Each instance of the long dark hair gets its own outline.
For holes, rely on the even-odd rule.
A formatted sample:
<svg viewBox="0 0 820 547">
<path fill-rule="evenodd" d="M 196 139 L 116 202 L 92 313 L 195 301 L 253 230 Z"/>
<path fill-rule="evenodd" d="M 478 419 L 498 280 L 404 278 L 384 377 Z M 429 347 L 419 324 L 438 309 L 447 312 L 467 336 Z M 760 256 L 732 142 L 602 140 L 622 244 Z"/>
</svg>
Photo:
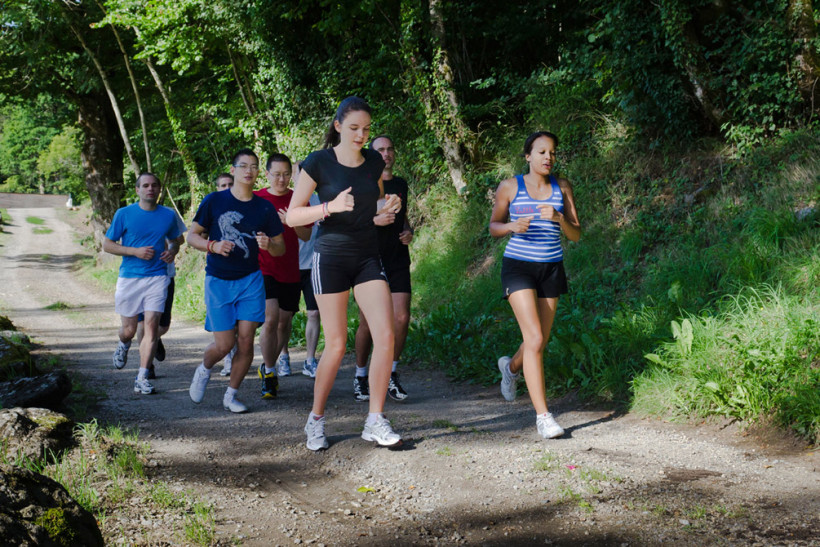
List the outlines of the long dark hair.
<svg viewBox="0 0 820 547">
<path fill-rule="evenodd" d="M 350 96 L 341 101 L 338 107 L 335 115 L 324 138 L 324 148 L 331 148 L 339 144 L 340 140 L 340 134 L 335 128 L 334 122 L 337 121 L 341 124 L 350 112 L 359 111 L 363 111 L 372 114 L 372 109 L 366 101 L 356 96 Z"/>
</svg>

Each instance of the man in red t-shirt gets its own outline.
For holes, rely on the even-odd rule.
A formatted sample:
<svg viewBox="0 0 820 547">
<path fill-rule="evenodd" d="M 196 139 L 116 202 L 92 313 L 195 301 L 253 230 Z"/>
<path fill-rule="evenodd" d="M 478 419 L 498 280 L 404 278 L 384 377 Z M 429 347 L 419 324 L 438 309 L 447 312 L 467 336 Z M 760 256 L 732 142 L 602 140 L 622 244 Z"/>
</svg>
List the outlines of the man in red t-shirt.
<svg viewBox="0 0 820 547">
<path fill-rule="evenodd" d="M 275 258 L 266 253 L 259 253 L 260 268 L 264 279 L 266 298 L 265 321 L 260 330 L 260 343 L 263 361 L 258 373 L 263 382 L 261 393 L 264 399 L 276 398 L 278 386 L 277 371 L 279 376 L 287 376 L 291 373 L 289 363 L 279 362 L 277 367 L 277 357 L 289 338 L 287 331 L 294 313 L 298 312 L 301 293 L 301 281 L 299 267 L 299 250 L 298 239 L 309 240 L 311 233 L 311 226 L 292 227 L 285 225 L 284 238 L 286 251 L 284 255 Z M 285 155 L 277 153 L 271 155 L 267 161 L 265 175 L 270 187 L 253 192 L 273 204 L 283 223 L 293 192 L 289 187 L 291 181 L 292 167 L 290 159 Z"/>
</svg>

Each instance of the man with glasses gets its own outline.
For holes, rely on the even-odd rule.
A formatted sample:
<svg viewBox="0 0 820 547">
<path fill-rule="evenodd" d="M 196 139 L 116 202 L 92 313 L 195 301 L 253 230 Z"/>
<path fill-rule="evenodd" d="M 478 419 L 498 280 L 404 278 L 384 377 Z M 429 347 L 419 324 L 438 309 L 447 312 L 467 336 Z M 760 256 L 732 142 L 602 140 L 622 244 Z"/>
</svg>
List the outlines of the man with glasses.
<svg viewBox="0 0 820 547">
<path fill-rule="evenodd" d="M 258 157 L 251 149 L 242 149 L 234 156 L 230 170 L 235 183 L 229 190 L 213 192 L 204 198 L 193 220 L 188 237 L 188 243 L 195 248 L 207 253 L 205 287 L 206 318 L 205 329 L 213 333 L 214 341 L 205 350 L 202 363 L 196 369 L 189 391 L 190 398 L 197 404 L 203 400 L 213 366 L 227 355 L 232 348 L 237 345 L 230 376 L 230 382 L 223 399 L 223 408 L 235 413 L 247 412 L 247 407 L 236 399 L 236 393 L 251 364 L 253 357 L 253 344 L 256 328 L 265 320 L 265 299 L 264 284 L 258 260 L 260 250 L 272 256 L 282 256 L 285 251 L 282 223 L 271 204 L 253 194 L 253 187 L 258 175 L 259 167 Z"/>
<path fill-rule="evenodd" d="M 263 358 L 258 373 L 263 382 L 261 393 L 262 397 L 268 399 L 276 398 L 278 383 L 277 376 L 289 376 L 291 372 L 287 354 L 280 354 L 282 347 L 289 340 L 292 316 L 298 311 L 301 292 L 299 264 L 299 239 L 306 241 L 310 239 L 311 226 L 292 227 L 285 225 L 283 234 L 286 248 L 285 254 L 275 258 L 262 252 L 259 257 L 261 270 L 264 278 L 266 298 L 266 308 L 265 321 L 260 331 L 260 342 Z M 283 225 L 293 192 L 289 187 L 293 168 L 290 159 L 285 155 L 276 153 L 268 158 L 265 175 L 270 186 L 253 193 L 271 203 L 277 212 Z"/>
</svg>

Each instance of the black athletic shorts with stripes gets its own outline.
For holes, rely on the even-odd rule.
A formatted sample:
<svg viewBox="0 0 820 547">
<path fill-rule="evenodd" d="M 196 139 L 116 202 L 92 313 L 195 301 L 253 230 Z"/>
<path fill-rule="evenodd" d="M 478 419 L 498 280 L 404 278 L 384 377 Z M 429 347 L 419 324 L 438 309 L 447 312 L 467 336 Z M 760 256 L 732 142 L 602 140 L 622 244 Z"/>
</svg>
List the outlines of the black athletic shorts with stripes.
<svg viewBox="0 0 820 547">
<path fill-rule="evenodd" d="M 345 292 L 359 284 L 375 280 L 388 281 L 378 255 L 348 256 L 333 255 L 325 253 L 313 252 L 312 282 L 314 294 L 331 294 Z"/>
</svg>

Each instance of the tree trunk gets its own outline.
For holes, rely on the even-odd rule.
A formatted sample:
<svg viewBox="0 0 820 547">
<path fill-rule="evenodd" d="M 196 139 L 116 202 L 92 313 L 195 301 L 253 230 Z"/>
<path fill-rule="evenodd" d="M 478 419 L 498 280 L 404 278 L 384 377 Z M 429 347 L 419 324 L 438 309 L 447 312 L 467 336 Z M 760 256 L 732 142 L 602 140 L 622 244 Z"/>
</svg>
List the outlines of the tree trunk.
<svg viewBox="0 0 820 547">
<path fill-rule="evenodd" d="M 189 209 L 194 210 L 208 190 L 199 179 L 193 155 L 188 147 L 182 123 L 171 102 L 169 94 L 159 74 L 150 58 L 144 58 L 145 62 L 163 99 L 167 117 L 171 126 L 174 140 L 183 162 L 184 169 L 188 178 L 190 197 Z"/>
<path fill-rule="evenodd" d="M 460 113 L 460 105 L 453 87 L 453 72 L 446 49 L 444 20 L 439 0 L 431 0 L 426 14 L 419 0 L 402 1 L 401 11 L 402 21 L 401 55 L 406 72 L 404 85 L 409 94 L 417 97 L 421 104 L 428 127 L 432 130 L 444 154 L 445 163 L 456 191 L 461 195 L 468 186 L 464 176 L 468 156 L 472 159 L 475 149 L 475 135 L 464 122 Z M 428 63 L 420 46 L 424 41 L 425 21 L 429 21 L 432 32 L 429 42 L 432 46 L 431 58 Z"/>
<path fill-rule="evenodd" d="M 818 31 L 814 16 L 814 9 L 811 0 L 789 0 L 787 15 L 789 25 L 794 40 L 798 45 L 793 65 L 800 71 L 801 76 L 798 82 L 798 88 L 805 101 L 810 103 L 813 111 L 817 99 L 820 97 L 820 58 L 815 45 L 818 35 Z"/>
<path fill-rule="evenodd" d="M 102 81 L 107 94 L 119 128 L 124 145 L 133 169 L 135 178 L 139 176 L 141 170 L 134 154 L 122 116 L 119 107 L 118 102 L 114 93 L 107 75 L 102 65 L 99 60 L 90 48 L 67 12 L 62 12 L 67 23 L 87 54 L 90 58 L 95 66 Z"/>
<path fill-rule="evenodd" d="M 692 94 L 699 105 L 705 119 L 714 131 L 719 131 L 725 119 L 725 113 L 718 105 L 718 93 L 713 89 L 711 72 L 706 61 L 701 52 L 702 48 L 699 41 L 689 6 L 677 0 L 661 0 L 657 5 L 661 15 L 662 25 L 666 35 L 666 42 L 672 53 L 676 65 L 685 72 Z"/>
<path fill-rule="evenodd" d="M 84 138 L 81 153 L 82 164 L 85 172 L 85 182 L 91 201 L 93 212 L 91 219 L 96 243 L 100 247 L 106 229 L 111 222 L 115 211 L 120 207 L 124 196 L 123 173 L 123 157 L 124 145 L 115 120 L 115 116 L 103 95 L 80 95 L 76 100 L 79 114 L 78 122 L 83 131 Z"/>
<path fill-rule="evenodd" d="M 142 132 L 146 163 L 148 172 L 153 172 L 147 128 L 138 87 L 131 63 L 124 44 L 119 33 L 114 25 L 109 25 L 115 37 L 123 57 L 125 66 L 129 75 L 130 82 L 134 93 L 135 101 L 139 116 Z M 100 0 L 95 1 L 104 15 L 106 13 L 105 9 Z"/>
</svg>

